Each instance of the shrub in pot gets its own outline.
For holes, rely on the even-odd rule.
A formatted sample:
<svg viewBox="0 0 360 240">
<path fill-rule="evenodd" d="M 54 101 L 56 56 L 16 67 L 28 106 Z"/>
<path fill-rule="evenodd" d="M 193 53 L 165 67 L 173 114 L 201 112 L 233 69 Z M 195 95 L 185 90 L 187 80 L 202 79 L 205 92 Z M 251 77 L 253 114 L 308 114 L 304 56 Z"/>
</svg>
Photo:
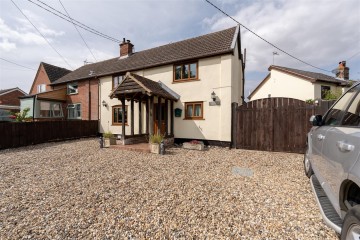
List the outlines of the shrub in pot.
<svg viewBox="0 0 360 240">
<path fill-rule="evenodd" d="M 159 134 L 154 134 L 149 136 L 150 151 L 153 153 L 159 154 L 160 152 L 160 144 L 163 140 L 164 138 L 165 137 Z"/>
<path fill-rule="evenodd" d="M 104 143 L 104 147 L 109 147 L 111 145 L 116 145 L 116 139 L 112 133 L 113 132 L 110 131 L 103 133 Z"/>
</svg>

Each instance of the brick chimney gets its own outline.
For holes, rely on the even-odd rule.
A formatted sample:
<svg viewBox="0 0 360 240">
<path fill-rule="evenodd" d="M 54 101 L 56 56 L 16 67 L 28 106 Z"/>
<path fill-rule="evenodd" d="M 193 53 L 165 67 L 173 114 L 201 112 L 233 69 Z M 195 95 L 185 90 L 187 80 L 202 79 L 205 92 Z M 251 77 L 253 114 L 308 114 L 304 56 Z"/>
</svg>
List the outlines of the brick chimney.
<svg viewBox="0 0 360 240">
<path fill-rule="evenodd" d="M 120 44 L 120 58 L 124 58 L 129 56 L 133 53 L 133 49 L 134 45 L 129 41 L 131 40 L 125 40 L 125 38 L 123 38 L 123 42 L 121 43 Z"/>
<path fill-rule="evenodd" d="M 346 61 L 343 61 L 339 62 L 338 70 L 336 74 L 336 77 L 341 79 L 348 80 L 349 80 L 349 69 L 350 68 L 346 67 Z"/>
</svg>

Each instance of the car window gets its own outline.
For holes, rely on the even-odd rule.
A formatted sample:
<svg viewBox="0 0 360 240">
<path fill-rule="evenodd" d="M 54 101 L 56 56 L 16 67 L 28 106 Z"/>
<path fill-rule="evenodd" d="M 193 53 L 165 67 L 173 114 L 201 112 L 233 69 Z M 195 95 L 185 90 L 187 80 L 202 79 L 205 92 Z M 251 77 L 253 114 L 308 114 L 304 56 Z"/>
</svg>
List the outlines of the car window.
<svg viewBox="0 0 360 240">
<path fill-rule="evenodd" d="M 339 125 L 342 117 L 347 107 L 354 96 L 357 92 L 358 88 L 351 88 L 346 94 L 342 96 L 338 102 L 330 109 L 324 118 L 324 125 Z"/>
<path fill-rule="evenodd" d="M 344 118 L 342 122 L 342 125 L 347 126 L 360 126 L 360 94 L 358 94 L 349 107 L 346 112 L 344 116 Z"/>
</svg>

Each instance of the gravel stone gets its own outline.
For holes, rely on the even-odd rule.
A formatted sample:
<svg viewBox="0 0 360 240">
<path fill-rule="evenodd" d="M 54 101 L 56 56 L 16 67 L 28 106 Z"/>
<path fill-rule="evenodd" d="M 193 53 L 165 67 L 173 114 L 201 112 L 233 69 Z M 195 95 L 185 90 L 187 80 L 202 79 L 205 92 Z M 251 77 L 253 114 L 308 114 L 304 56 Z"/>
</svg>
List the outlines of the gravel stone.
<svg viewBox="0 0 360 240">
<path fill-rule="evenodd" d="M 167 155 L 160 155 L 110 149 L 100 149 L 98 139 L 81 139 L 81 140 L 52 143 L 0 151 L 0 239 L 337 239 L 336 233 L 324 224 L 312 193 L 309 181 L 303 172 L 302 155 L 296 154 L 253 151 L 212 147 L 205 151 L 186 150 L 178 147 L 167 149 Z M 253 176 L 243 176 L 234 173 L 234 169 L 251 169 Z"/>
</svg>

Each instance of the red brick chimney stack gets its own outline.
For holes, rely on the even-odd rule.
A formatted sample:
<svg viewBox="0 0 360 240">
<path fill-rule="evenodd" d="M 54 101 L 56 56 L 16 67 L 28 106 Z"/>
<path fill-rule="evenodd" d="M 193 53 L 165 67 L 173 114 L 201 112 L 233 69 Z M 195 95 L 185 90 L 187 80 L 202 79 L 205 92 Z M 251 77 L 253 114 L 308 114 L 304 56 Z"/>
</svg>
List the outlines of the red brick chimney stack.
<svg viewBox="0 0 360 240">
<path fill-rule="evenodd" d="M 133 53 L 133 49 L 134 45 L 129 41 L 131 40 L 125 40 L 125 38 L 123 38 L 123 42 L 121 43 L 120 44 L 120 58 L 123 58 L 129 56 Z"/>
</svg>

